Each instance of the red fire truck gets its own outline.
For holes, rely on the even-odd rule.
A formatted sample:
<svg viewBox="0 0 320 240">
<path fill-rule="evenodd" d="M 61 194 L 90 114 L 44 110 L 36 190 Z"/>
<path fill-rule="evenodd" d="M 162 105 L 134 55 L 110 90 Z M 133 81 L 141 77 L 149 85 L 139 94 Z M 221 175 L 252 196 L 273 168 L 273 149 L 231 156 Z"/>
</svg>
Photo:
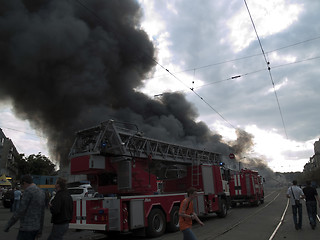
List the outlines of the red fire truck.
<svg viewBox="0 0 320 240">
<path fill-rule="evenodd" d="M 86 174 L 91 184 L 104 197 L 98 198 L 83 198 L 74 200 L 74 215 L 70 228 L 78 229 L 99 230 L 104 231 L 108 234 L 130 232 L 155 237 L 162 235 L 166 231 L 175 231 L 179 229 L 178 214 L 180 203 L 185 197 L 186 190 L 192 186 L 198 189 L 198 194 L 194 202 L 195 212 L 200 216 L 215 214 L 221 217 L 225 217 L 230 203 L 230 196 L 228 180 L 230 179 L 230 171 L 219 164 L 221 155 L 217 153 L 185 147 L 144 137 L 134 124 L 122 123 L 110 120 L 92 128 L 80 131 L 76 134 L 76 138 L 70 152 L 71 174 Z"/>
<path fill-rule="evenodd" d="M 246 169 L 241 169 L 241 171 L 231 173 L 231 177 L 229 183 L 231 199 L 231 206 L 234 207 L 238 205 L 241 205 L 245 203 L 258 206 L 260 203 L 264 203 L 264 197 L 263 178 L 259 175 L 257 171 Z"/>
</svg>

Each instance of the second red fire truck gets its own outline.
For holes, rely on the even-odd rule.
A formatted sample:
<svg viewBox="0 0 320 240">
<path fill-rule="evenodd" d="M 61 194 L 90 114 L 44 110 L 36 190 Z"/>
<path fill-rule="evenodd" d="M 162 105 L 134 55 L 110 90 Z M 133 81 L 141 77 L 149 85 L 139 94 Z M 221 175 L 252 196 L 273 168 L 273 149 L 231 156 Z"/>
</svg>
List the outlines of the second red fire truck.
<svg viewBox="0 0 320 240">
<path fill-rule="evenodd" d="M 264 202 L 264 197 L 263 178 L 259 175 L 257 171 L 252 170 L 248 169 L 241 169 L 240 172 L 236 171 L 231 174 L 231 177 L 229 182 L 231 198 L 231 206 L 234 207 L 238 205 L 248 204 L 257 206 Z"/>
</svg>

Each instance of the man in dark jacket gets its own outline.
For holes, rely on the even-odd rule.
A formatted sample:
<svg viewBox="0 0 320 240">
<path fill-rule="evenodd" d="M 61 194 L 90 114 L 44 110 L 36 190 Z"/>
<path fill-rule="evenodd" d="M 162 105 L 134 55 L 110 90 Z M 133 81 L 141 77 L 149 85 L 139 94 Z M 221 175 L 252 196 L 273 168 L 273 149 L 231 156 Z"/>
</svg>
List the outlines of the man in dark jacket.
<svg viewBox="0 0 320 240">
<path fill-rule="evenodd" d="M 309 219 L 312 229 L 315 229 L 316 224 L 317 220 L 317 200 L 320 208 L 320 200 L 318 196 L 317 190 L 315 188 L 311 187 L 311 183 L 310 181 L 306 181 L 307 187 L 304 188 L 303 191 L 305 195 L 306 199 L 306 206 Z"/>
<path fill-rule="evenodd" d="M 56 194 L 54 198 L 49 205 L 52 216 L 51 223 L 52 221 L 53 225 L 51 233 L 48 238 L 48 240 L 54 240 L 63 239 L 63 236 L 67 231 L 69 227 L 69 223 L 72 219 L 73 209 L 73 201 L 66 187 L 66 180 L 62 178 L 58 178 L 56 182 L 55 189 L 56 187 Z"/>
<path fill-rule="evenodd" d="M 33 183 L 33 178 L 29 175 L 24 175 L 21 180 L 21 185 L 24 190 L 23 198 L 22 199 L 19 208 L 10 219 L 5 227 L 5 232 L 8 232 L 11 227 L 20 219 L 20 226 L 18 235 L 17 240 L 35 239 L 41 236 L 43 227 L 45 210 L 45 206 L 44 199 L 45 199 L 44 192 Z M 5 235 L 0 239 L 8 239 Z"/>
</svg>

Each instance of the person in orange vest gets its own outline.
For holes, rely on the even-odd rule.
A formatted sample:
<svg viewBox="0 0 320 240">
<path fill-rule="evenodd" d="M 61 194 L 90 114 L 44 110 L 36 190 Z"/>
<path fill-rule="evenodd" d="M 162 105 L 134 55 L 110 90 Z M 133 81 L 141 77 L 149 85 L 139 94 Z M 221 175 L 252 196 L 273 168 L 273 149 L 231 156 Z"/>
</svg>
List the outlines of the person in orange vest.
<svg viewBox="0 0 320 240">
<path fill-rule="evenodd" d="M 187 196 L 182 202 L 180 206 L 179 213 L 179 227 L 183 234 L 183 239 L 186 240 L 196 240 L 196 238 L 191 229 L 192 225 L 192 220 L 196 220 L 202 227 L 204 224 L 198 217 L 194 211 L 193 204 L 192 200 L 196 198 L 197 194 L 197 192 L 195 188 L 192 187 L 187 190 Z"/>
</svg>

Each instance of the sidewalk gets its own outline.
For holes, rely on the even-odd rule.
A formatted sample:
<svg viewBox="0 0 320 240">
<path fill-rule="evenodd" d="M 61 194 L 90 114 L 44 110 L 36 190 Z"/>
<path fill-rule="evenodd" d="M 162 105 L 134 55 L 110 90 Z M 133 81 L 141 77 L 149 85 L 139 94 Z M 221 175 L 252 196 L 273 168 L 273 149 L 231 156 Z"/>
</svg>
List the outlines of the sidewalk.
<svg viewBox="0 0 320 240">
<path fill-rule="evenodd" d="M 18 221 L 15 225 L 10 228 L 9 232 L 4 232 L 4 228 L 7 222 L 11 217 L 13 214 L 10 210 L 9 208 L 4 208 L 2 204 L 2 201 L 0 201 L 0 233 L 1 239 L 12 240 L 16 239 L 19 230 L 20 222 Z M 93 231 L 77 231 L 73 229 L 69 229 L 67 233 L 64 237 L 65 240 L 77 240 L 79 239 L 84 240 L 103 239 L 104 235 L 92 232 Z M 50 212 L 47 208 L 45 211 L 45 218 L 43 232 L 42 237 L 39 239 L 43 240 L 47 239 L 51 231 L 52 226 L 51 221 L 51 214 Z"/>
</svg>

